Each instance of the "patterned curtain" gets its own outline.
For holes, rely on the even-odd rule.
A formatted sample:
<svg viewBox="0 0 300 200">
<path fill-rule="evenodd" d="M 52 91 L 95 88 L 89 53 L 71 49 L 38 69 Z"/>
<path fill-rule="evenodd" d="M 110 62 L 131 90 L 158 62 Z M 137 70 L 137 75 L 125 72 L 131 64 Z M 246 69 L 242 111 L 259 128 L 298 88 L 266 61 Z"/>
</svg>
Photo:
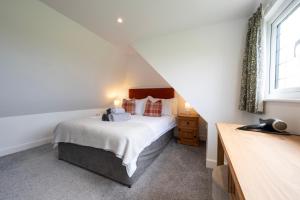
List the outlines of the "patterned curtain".
<svg viewBox="0 0 300 200">
<path fill-rule="evenodd" d="M 241 87 L 240 102 L 239 109 L 245 111 L 252 113 L 258 113 L 260 114 L 264 112 L 263 105 L 263 83 L 262 50 L 262 27 L 263 19 L 262 8 L 261 4 L 256 13 L 249 19 L 247 37 L 246 48 L 243 61 L 242 78 L 241 83 Z"/>
</svg>

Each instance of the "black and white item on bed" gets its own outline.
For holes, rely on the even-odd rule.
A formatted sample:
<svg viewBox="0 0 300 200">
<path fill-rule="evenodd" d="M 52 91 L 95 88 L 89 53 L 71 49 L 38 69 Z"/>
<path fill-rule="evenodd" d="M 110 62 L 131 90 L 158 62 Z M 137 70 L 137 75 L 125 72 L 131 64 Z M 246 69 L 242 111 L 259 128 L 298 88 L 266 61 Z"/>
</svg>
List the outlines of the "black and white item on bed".
<svg viewBox="0 0 300 200">
<path fill-rule="evenodd" d="M 102 115 L 102 121 L 109 121 L 108 115 L 105 113 Z"/>
<path fill-rule="evenodd" d="M 116 122 L 125 121 L 129 120 L 131 115 L 129 114 L 131 113 L 126 113 L 124 109 L 122 108 L 110 108 L 105 111 L 107 112 L 102 115 L 102 121 L 111 121 Z"/>
<path fill-rule="evenodd" d="M 120 114 L 125 113 L 125 109 L 123 108 L 111 108 L 111 113 L 118 114 Z"/>
<path fill-rule="evenodd" d="M 131 114 L 129 113 L 122 113 L 118 114 L 114 113 L 112 113 L 108 115 L 109 121 L 117 122 L 126 121 L 130 120 Z"/>
<path fill-rule="evenodd" d="M 109 114 L 111 114 L 111 108 L 108 108 L 105 113 L 103 113 L 102 117 L 102 121 L 110 121 L 109 118 Z"/>
</svg>

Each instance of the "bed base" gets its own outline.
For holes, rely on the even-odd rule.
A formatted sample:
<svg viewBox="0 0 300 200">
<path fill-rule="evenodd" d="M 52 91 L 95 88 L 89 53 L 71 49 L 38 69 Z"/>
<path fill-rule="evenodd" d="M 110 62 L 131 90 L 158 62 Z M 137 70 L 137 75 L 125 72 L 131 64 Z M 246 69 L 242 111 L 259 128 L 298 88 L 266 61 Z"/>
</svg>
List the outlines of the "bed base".
<svg viewBox="0 0 300 200">
<path fill-rule="evenodd" d="M 58 143 L 58 157 L 59 159 L 70 163 L 93 172 L 127 186 L 130 188 L 138 179 L 142 175 L 146 169 L 155 159 L 163 150 L 169 142 L 173 136 L 173 129 L 164 134 L 159 138 L 143 150 L 140 154 L 137 161 L 137 168 L 134 174 L 130 178 L 127 174 L 126 168 L 122 164 L 122 160 L 116 157 L 114 153 L 100 149 L 96 148 L 69 143 Z"/>
</svg>

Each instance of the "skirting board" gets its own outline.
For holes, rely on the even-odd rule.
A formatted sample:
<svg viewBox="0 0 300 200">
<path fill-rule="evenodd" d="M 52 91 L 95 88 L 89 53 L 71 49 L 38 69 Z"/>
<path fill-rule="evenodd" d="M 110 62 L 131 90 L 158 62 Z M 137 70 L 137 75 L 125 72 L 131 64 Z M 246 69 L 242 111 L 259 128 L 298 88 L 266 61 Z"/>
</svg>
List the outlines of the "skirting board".
<svg viewBox="0 0 300 200">
<path fill-rule="evenodd" d="M 206 168 L 215 168 L 213 167 L 217 166 L 217 161 L 212 159 L 206 159 Z M 225 156 L 224 160 L 224 164 L 227 165 L 228 164 Z"/>
<path fill-rule="evenodd" d="M 91 116 L 102 113 L 105 110 L 100 108 L 96 109 L 80 110 L 71 111 L 37 114 L 29 115 L 15 116 L 0 118 L 1 135 L 0 146 L 0 157 L 28 149 L 45 144 L 51 142 L 53 137 L 52 134 L 54 129 L 58 123 L 62 121 L 76 119 Z"/>
<path fill-rule="evenodd" d="M 215 168 L 213 167 L 217 166 L 217 161 L 215 160 L 210 159 L 206 159 L 206 168 Z"/>
<path fill-rule="evenodd" d="M 5 149 L 1 149 L 0 153 L 0 157 L 11 154 L 22 151 L 32 148 L 40 146 L 44 144 L 46 144 L 51 143 L 51 142 L 53 138 L 51 137 L 43 139 L 42 139 L 27 143 L 18 145 L 16 146 L 9 147 Z"/>
</svg>

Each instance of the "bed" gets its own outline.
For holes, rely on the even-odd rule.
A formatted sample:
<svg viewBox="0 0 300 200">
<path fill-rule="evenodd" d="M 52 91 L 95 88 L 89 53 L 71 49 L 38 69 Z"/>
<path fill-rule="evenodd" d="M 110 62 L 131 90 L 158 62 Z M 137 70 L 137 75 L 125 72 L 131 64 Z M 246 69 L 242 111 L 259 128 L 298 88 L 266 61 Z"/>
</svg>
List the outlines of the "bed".
<svg viewBox="0 0 300 200">
<path fill-rule="evenodd" d="M 59 159 L 73 164 L 96 173 L 130 187 L 134 184 L 147 168 L 163 150 L 173 136 L 173 130 L 176 125 L 174 116 L 150 117 L 137 115 L 133 115 L 129 121 L 112 123 L 102 122 L 100 117 L 94 116 L 85 119 L 81 119 L 59 123 L 54 132 L 54 144 L 58 149 L 58 157 Z M 151 96 L 155 98 L 166 99 L 174 98 L 174 92 L 173 88 L 153 88 L 149 89 L 129 89 L 129 98 L 133 99 L 142 99 Z"/>
</svg>

